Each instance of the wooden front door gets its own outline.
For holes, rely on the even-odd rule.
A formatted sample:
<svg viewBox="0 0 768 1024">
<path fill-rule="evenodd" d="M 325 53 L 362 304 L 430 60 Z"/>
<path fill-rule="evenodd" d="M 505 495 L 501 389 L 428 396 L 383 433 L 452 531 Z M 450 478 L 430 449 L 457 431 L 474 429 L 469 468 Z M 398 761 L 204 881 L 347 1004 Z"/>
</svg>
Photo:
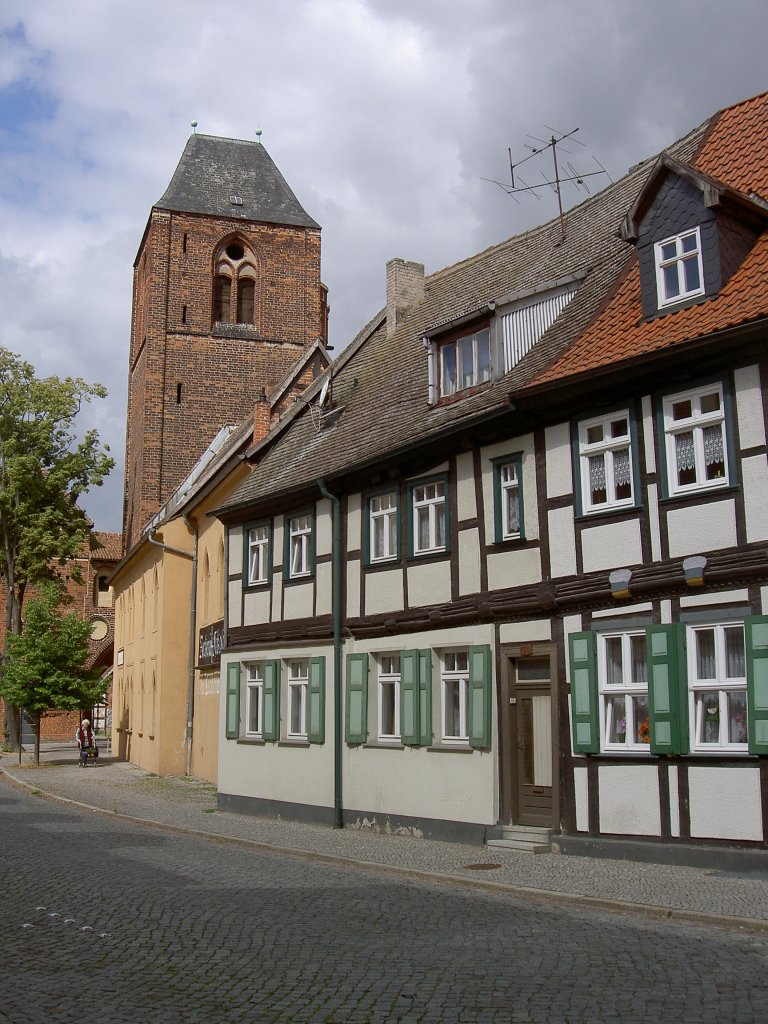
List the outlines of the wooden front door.
<svg viewBox="0 0 768 1024">
<path fill-rule="evenodd" d="M 551 826 L 553 822 L 553 800 L 552 795 L 553 769 L 551 663 L 549 654 L 514 658 L 510 664 L 510 737 L 513 748 L 510 761 L 514 776 L 512 809 L 516 824 Z"/>
</svg>

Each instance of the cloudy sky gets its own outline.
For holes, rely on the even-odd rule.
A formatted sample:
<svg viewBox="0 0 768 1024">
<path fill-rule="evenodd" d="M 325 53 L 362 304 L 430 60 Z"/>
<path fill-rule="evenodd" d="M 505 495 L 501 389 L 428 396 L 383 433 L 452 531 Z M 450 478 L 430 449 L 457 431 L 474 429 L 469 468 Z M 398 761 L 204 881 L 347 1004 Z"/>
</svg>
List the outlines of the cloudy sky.
<svg viewBox="0 0 768 1024">
<path fill-rule="evenodd" d="M 84 500 L 99 530 L 121 529 L 122 473 L 132 266 L 150 208 L 163 194 L 196 119 L 203 133 L 252 139 L 255 128 L 306 210 L 322 225 L 323 279 L 331 291 L 331 342 L 337 352 L 384 303 L 385 261 L 395 256 L 423 261 L 429 273 L 556 215 L 556 199 L 549 190 L 515 201 L 490 180 L 509 181 L 509 148 L 516 162 L 553 134 L 579 129 L 566 157 L 578 171 L 597 170 L 597 160 L 615 179 L 725 106 L 765 90 L 766 5 L 757 0 L 309 0 L 1 0 L 0 16 L 0 344 L 31 361 L 39 374 L 73 375 L 106 384 L 110 394 L 81 415 L 82 426 L 96 425 L 118 462 L 109 482 Z M 521 169 L 526 181 L 540 180 L 552 167 L 541 155 Z M 581 196 L 570 186 L 564 197 L 571 205 Z M 589 178 L 593 190 L 608 178 Z"/>
</svg>

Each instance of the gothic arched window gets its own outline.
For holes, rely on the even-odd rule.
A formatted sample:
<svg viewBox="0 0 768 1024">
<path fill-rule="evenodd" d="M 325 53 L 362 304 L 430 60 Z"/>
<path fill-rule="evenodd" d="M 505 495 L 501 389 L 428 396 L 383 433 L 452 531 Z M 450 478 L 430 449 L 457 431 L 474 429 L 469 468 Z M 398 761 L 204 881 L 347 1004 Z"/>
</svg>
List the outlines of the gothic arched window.
<svg viewBox="0 0 768 1024">
<path fill-rule="evenodd" d="M 213 288 L 213 322 L 255 326 L 257 321 L 257 261 L 252 251 L 237 237 L 223 242 L 215 254 L 215 266 Z"/>
</svg>

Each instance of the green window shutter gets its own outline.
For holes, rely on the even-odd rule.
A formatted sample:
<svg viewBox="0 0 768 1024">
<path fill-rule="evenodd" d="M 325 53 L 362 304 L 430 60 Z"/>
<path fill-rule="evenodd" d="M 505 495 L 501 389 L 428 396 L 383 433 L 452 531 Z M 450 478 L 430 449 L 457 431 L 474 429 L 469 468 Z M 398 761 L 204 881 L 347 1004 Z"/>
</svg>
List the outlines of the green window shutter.
<svg viewBox="0 0 768 1024">
<path fill-rule="evenodd" d="M 353 744 L 366 742 L 368 737 L 367 728 L 368 663 L 368 654 L 348 654 L 346 662 L 346 700 L 345 733 L 346 742 Z"/>
<path fill-rule="evenodd" d="M 751 754 L 768 754 L 768 616 L 749 616 L 745 620 L 747 667 L 747 696 L 748 710 L 749 750 Z"/>
<path fill-rule="evenodd" d="M 240 677 L 241 671 L 240 662 L 227 664 L 226 717 L 225 734 L 227 739 L 238 739 L 240 728 Z"/>
<path fill-rule="evenodd" d="M 263 723 L 262 736 L 265 741 L 275 741 L 280 739 L 280 674 L 281 664 L 279 660 L 269 660 L 264 663 L 263 672 Z"/>
<path fill-rule="evenodd" d="M 419 746 L 421 737 L 420 722 L 419 659 L 421 653 L 417 650 L 401 651 L 400 718 L 401 741 L 404 745 Z"/>
<path fill-rule="evenodd" d="M 419 726 L 419 740 L 422 746 L 430 746 L 433 740 L 432 729 L 432 661 L 430 648 L 418 651 L 418 680 L 419 712 L 418 716 Z"/>
<path fill-rule="evenodd" d="M 688 752 L 688 702 L 685 648 L 685 627 L 681 624 L 649 626 L 646 631 L 651 743 L 651 752 L 655 754 L 682 754 Z"/>
<path fill-rule="evenodd" d="M 469 745 L 475 748 L 489 748 L 491 744 L 491 710 L 492 704 L 491 681 L 492 674 L 491 665 L 491 649 L 489 645 L 478 645 L 469 648 L 469 680 L 468 709 Z"/>
<path fill-rule="evenodd" d="M 310 743 L 324 743 L 325 739 L 325 657 L 315 657 L 309 659 L 309 672 L 308 695 L 309 699 L 308 714 L 308 738 Z"/>
<path fill-rule="evenodd" d="M 569 635 L 569 648 L 571 683 L 572 723 L 573 748 L 575 753 L 599 753 L 600 747 L 595 635 L 591 632 L 580 632 Z"/>
</svg>

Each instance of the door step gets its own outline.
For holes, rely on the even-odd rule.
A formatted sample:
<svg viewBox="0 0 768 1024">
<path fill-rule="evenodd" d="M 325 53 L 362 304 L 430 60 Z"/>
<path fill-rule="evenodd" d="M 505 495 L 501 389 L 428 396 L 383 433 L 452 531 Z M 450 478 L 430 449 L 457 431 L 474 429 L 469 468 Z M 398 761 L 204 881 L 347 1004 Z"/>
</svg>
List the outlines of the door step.
<svg viewBox="0 0 768 1024">
<path fill-rule="evenodd" d="M 550 852 L 552 829 L 542 826 L 511 825 L 502 827 L 502 837 L 498 839 L 488 839 L 486 845 L 489 847 L 507 849 L 533 854 L 546 853 Z"/>
</svg>

